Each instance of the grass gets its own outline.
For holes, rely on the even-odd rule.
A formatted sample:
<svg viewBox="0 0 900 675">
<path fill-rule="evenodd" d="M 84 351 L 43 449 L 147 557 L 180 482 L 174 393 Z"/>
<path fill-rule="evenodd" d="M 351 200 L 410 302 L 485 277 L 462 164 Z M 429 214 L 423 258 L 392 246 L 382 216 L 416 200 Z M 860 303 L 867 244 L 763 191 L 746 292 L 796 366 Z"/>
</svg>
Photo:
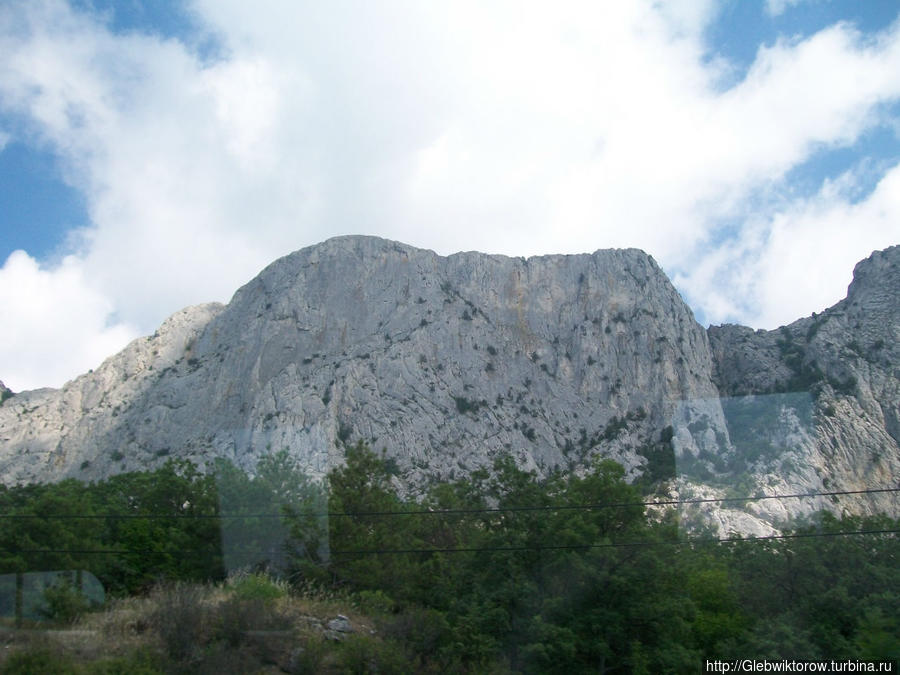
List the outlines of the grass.
<svg viewBox="0 0 900 675">
<path fill-rule="evenodd" d="M 298 590 L 263 574 L 240 574 L 221 584 L 164 584 L 154 587 L 146 595 L 112 600 L 103 609 L 85 614 L 71 622 L 44 623 L 26 630 L 0 629 L 0 675 L 30 673 L 185 673 L 348 672 L 365 664 L 382 672 L 394 672 L 406 658 L 400 645 L 376 633 L 373 620 L 356 609 L 356 601 L 311 587 Z M 328 630 L 328 622 L 340 614 L 349 618 L 354 632 L 339 636 Z"/>
</svg>

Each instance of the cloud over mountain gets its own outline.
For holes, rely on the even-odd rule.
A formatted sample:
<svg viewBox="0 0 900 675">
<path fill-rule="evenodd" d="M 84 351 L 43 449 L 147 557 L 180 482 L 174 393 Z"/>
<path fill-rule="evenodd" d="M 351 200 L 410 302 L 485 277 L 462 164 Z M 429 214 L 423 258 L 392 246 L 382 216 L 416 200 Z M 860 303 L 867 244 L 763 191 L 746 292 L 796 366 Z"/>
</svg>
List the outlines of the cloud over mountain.
<svg viewBox="0 0 900 675">
<path fill-rule="evenodd" d="M 864 163 L 799 195 L 791 177 L 819 157 L 896 123 L 900 42 L 897 22 L 873 35 L 844 22 L 801 37 L 761 45 L 745 76 L 705 39 L 718 11 L 713 3 L 568 3 L 551 11 L 544 5 L 453 3 L 449 5 L 332 3 L 310 6 L 199 0 L 188 5 L 192 28 L 185 37 L 117 28 L 112 16 L 75 9 L 60 0 L 8 3 L 0 12 L 0 108 L 4 132 L 55 152 L 66 180 L 84 195 L 91 224 L 67 237 L 56 260 L 9 258 L 1 273 L 25 298 L 0 307 L 18 335 L 0 340 L 0 374 L 13 389 L 56 383 L 96 364 L 97 349 L 155 327 L 163 317 L 185 304 L 225 299 L 270 259 L 341 232 L 377 234 L 446 252 L 472 249 L 518 255 L 635 245 L 655 255 L 706 321 L 739 320 L 768 328 L 831 303 L 843 295 L 854 261 L 898 241 L 900 208 L 889 187 L 896 181 L 896 160 L 875 167 Z M 49 309 L 35 322 L 27 313 L 59 303 L 56 290 L 76 268 L 80 278 L 64 299 L 73 313 L 93 317 L 74 333 Z M 66 355 L 66 364 L 49 367 L 48 350 Z"/>
</svg>

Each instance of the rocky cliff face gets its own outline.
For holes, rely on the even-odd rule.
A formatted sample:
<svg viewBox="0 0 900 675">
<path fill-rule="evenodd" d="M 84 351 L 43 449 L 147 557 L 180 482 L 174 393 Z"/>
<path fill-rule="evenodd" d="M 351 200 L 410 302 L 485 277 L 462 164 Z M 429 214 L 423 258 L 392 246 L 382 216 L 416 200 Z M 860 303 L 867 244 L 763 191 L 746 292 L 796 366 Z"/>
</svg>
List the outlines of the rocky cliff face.
<svg viewBox="0 0 900 675">
<path fill-rule="evenodd" d="M 757 331 L 734 325 L 709 328 L 709 337 L 715 365 L 714 380 L 724 398 L 733 445 L 748 458 L 749 471 L 755 483 L 769 490 L 794 492 L 856 490 L 878 487 L 896 487 L 900 469 L 900 314 L 900 246 L 874 253 L 856 266 L 847 298 L 821 314 L 802 319 L 774 331 Z M 857 497 L 841 496 L 831 507 L 853 513 L 900 512 L 900 502 L 895 492 Z M 749 508 L 772 520 L 788 514 L 807 513 L 828 503 L 808 500 L 794 505 L 761 502 Z"/>
<path fill-rule="evenodd" d="M 154 336 L 135 340 L 120 353 L 106 360 L 99 368 L 68 383 L 61 390 L 43 389 L 22 392 L 7 398 L 0 408 L 0 475 L 5 484 L 50 481 L 70 477 L 97 479 L 125 470 L 143 468 L 143 460 L 150 466 L 160 463 L 166 453 L 155 450 L 152 458 L 124 455 L 126 448 L 133 447 L 138 435 L 131 436 L 130 424 L 121 425 L 126 420 L 161 420 L 160 411 L 137 409 L 143 393 L 155 386 L 161 373 L 182 363 L 185 348 L 223 307 L 212 304 L 182 310 L 166 320 Z M 126 437 L 116 438 L 116 433 L 126 433 Z"/>
<path fill-rule="evenodd" d="M 174 455 L 205 463 L 222 456 L 251 471 L 260 456 L 286 447 L 316 476 L 341 461 L 343 445 L 362 439 L 394 460 L 398 484 L 413 491 L 432 480 L 462 477 L 507 452 L 535 472 L 584 467 L 595 454 L 622 461 L 630 478 L 653 482 L 674 494 L 721 495 L 733 490 L 798 491 L 883 486 L 900 472 L 898 441 L 897 279 L 900 250 L 893 248 L 859 264 L 848 299 L 821 315 L 768 334 L 730 325 L 704 331 L 652 258 L 637 250 L 598 251 L 592 255 L 546 256 L 524 259 L 465 252 L 447 257 L 370 237 L 342 237 L 296 252 L 271 264 L 227 304 L 188 308 L 168 319 L 154 336 L 138 340 L 95 370 L 60 389 L 18 393 L 0 405 L 0 474 L 6 483 L 74 477 L 92 480 L 114 472 L 151 467 Z M 781 501 L 704 514 L 726 528 L 766 533 L 784 517 L 825 505 L 807 501 L 800 507 Z M 763 439 L 745 421 L 755 415 L 769 419 Z M 897 507 L 887 495 L 877 506 Z M 782 392 L 803 390 L 798 399 Z"/>
</svg>

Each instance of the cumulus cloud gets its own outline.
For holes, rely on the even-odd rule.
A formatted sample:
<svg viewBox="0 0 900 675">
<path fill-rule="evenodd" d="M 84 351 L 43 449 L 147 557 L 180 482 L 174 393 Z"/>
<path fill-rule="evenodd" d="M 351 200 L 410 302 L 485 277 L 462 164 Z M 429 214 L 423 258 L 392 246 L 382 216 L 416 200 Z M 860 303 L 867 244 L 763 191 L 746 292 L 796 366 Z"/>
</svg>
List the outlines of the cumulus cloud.
<svg viewBox="0 0 900 675">
<path fill-rule="evenodd" d="M 15 391 L 33 387 L 37 383 L 48 385 L 60 385 L 77 373 L 94 367 L 137 335 L 135 328 L 123 323 L 109 323 L 114 309 L 103 294 L 92 288 L 86 280 L 82 263 L 74 257 L 67 257 L 54 269 L 44 269 L 24 251 L 14 251 L 0 270 L 0 313 L 3 317 L 5 329 L 0 334 L 0 362 L 4 365 L 3 382 Z"/>
<path fill-rule="evenodd" d="M 842 23 L 804 39 L 792 38 L 761 50 L 745 79 L 723 92 L 719 85 L 728 63 L 709 57 L 702 37 L 717 8 L 713 2 L 569 3 L 551 8 L 543 3 L 296 3 L 193 0 L 191 13 L 219 42 L 213 58 L 175 40 L 136 33 L 116 34 L 96 17 L 73 11 L 61 0 L 10 3 L 0 10 L 0 105 L 59 155 L 66 179 L 84 193 L 92 225 L 72 236 L 70 265 L 79 269 L 84 305 L 114 313 L 123 324 L 148 333 L 170 312 L 190 303 L 227 299 L 234 289 L 279 255 L 339 233 L 373 233 L 448 253 L 465 248 L 518 255 L 588 251 L 611 246 L 641 246 L 664 264 L 704 317 L 765 325 L 788 313 L 809 314 L 835 286 L 810 282 L 787 300 L 776 293 L 781 247 L 801 248 L 815 217 L 826 218 L 821 246 L 834 246 L 809 279 L 831 274 L 826 264 L 844 265 L 844 277 L 871 244 L 898 238 L 898 209 L 880 188 L 858 205 L 828 191 L 797 201 L 783 188 L 784 175 L 823 148 L 850 146 L 879 120 L 883 105 L 900 97 L 900 42 L 897 25 L 871 40 Z M 837 226 L 842 213 L 871 235 L 844 241 Z M 34 365 L 30 384 L 56 383 Z M 38 268 L 44 278 L 63 277 L 64 266 Z M 100 342 L 107 323 L 94 323 Z"/>
<path fill-rule="evenodd" d="M 823 309 L 845 294 L 854 264 L 870 252 L 898 243 L 898 217 L 900 213 L 900 167 L 894 167 L 878 184 L 871 196 L 862 202 L 854 203 L 845 195 L 839 181 L 827 183 L 815 199 L 795 204 L 773 218 L 767 242 L 759 257 L 759 288 L 753 323 L 770 326 L 784 324 L 815 309 Z"/>
<path fill-rule="evenodd" d="M 880 180 L 872 193 L 863 201 L 855 201 L 859 177 L 856 171 L 849 171 L 835 180 L 827 180 L 819 192 L 808 198 L 788 203 L 768 217 L 754 217 L 747 222 L 739 236 L 704 256 L 695 268 L 678 276 L 675 281 L 691 297 L 703 297 L 707 321 L 714 323 L 740 320 L 753 326 L 777 327 L 830 306 L 845 295 L 855 263 L 875 251 L 898 243 L 898 218 L 900 211 L 900 167 L 894 167 Z"/>
</svg>

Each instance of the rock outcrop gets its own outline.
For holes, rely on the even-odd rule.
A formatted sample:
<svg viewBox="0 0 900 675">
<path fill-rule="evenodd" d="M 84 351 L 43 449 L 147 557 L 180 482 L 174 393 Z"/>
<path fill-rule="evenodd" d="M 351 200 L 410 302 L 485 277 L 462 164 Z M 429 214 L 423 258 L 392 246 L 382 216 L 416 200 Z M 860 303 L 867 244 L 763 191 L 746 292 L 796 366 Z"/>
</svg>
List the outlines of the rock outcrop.
<svg viewBox="0 0 900 675">
<path fill-rule="evenodd" d="M 847 298 L 824 312 L 772 331 L 756 331 L 732 324 L 708 329 L 715 366 L 714 379 L 724 398 L 723 403 L 731 417 L 744 419 L 739 428 L 733 421 L 729 426 L 732 442 L 751 456 L 750 471 L 767 492 L 855 491 L 881 487 L 897 487 L 900 467 L 900 250 L 898 246 L 874 253 L 856 266 Z M 838 509 L 853 513 L 900 512 L 897 492 L 839 497 Z M 807 500 L 794 505 L 761 502 L 752 507 L 771 520 L 776 516 L 795 515 L 834 504 Z"/>
<path fill-rule="evenodd" d="M 114 472 L 152 467 L 175 455 L 206 465 L 221 456 L 250 471 L 261 456 L 285 447 L 318 477 L 341 460 L 344 445 L 361 439 L 392 459 L 398 485 L 414 493 L 431 480 L 459 478 L 507 453 L 521 466 L 543 473 L 554 469 L 581 470 L 596 454 L 619 460 L 629 476 L 681 496 L 840 490 L 887 485 L 900 471 L 898 440 L 898 246 L 859 264 L 847 299 L 824 313 L 767 333 L 731 325 L 704 330 L 654 260 L 639 250 L 602 250 L 593 254 L 518 258 L 464 252 L 447 257 L 372 237 L 339 237 L 281 258 L 237 292 L 229 304 L 187 308 L 168 319 L 154 336 L 137 340 L 97 369 L 56 390 L 20 392 L 0 405 L 0 476 L 5 483 L 100 478 Z M 896 498 L 886 493 L 875 499 L 835 503 L 830 500 L 759 501 L 702 515 L 725 529 L 763 533 L 790 517 L 824 507 L 864 512 L 897 508 Z M 746 423 L 756 415 L 766 424 Z"/>
</svg>

